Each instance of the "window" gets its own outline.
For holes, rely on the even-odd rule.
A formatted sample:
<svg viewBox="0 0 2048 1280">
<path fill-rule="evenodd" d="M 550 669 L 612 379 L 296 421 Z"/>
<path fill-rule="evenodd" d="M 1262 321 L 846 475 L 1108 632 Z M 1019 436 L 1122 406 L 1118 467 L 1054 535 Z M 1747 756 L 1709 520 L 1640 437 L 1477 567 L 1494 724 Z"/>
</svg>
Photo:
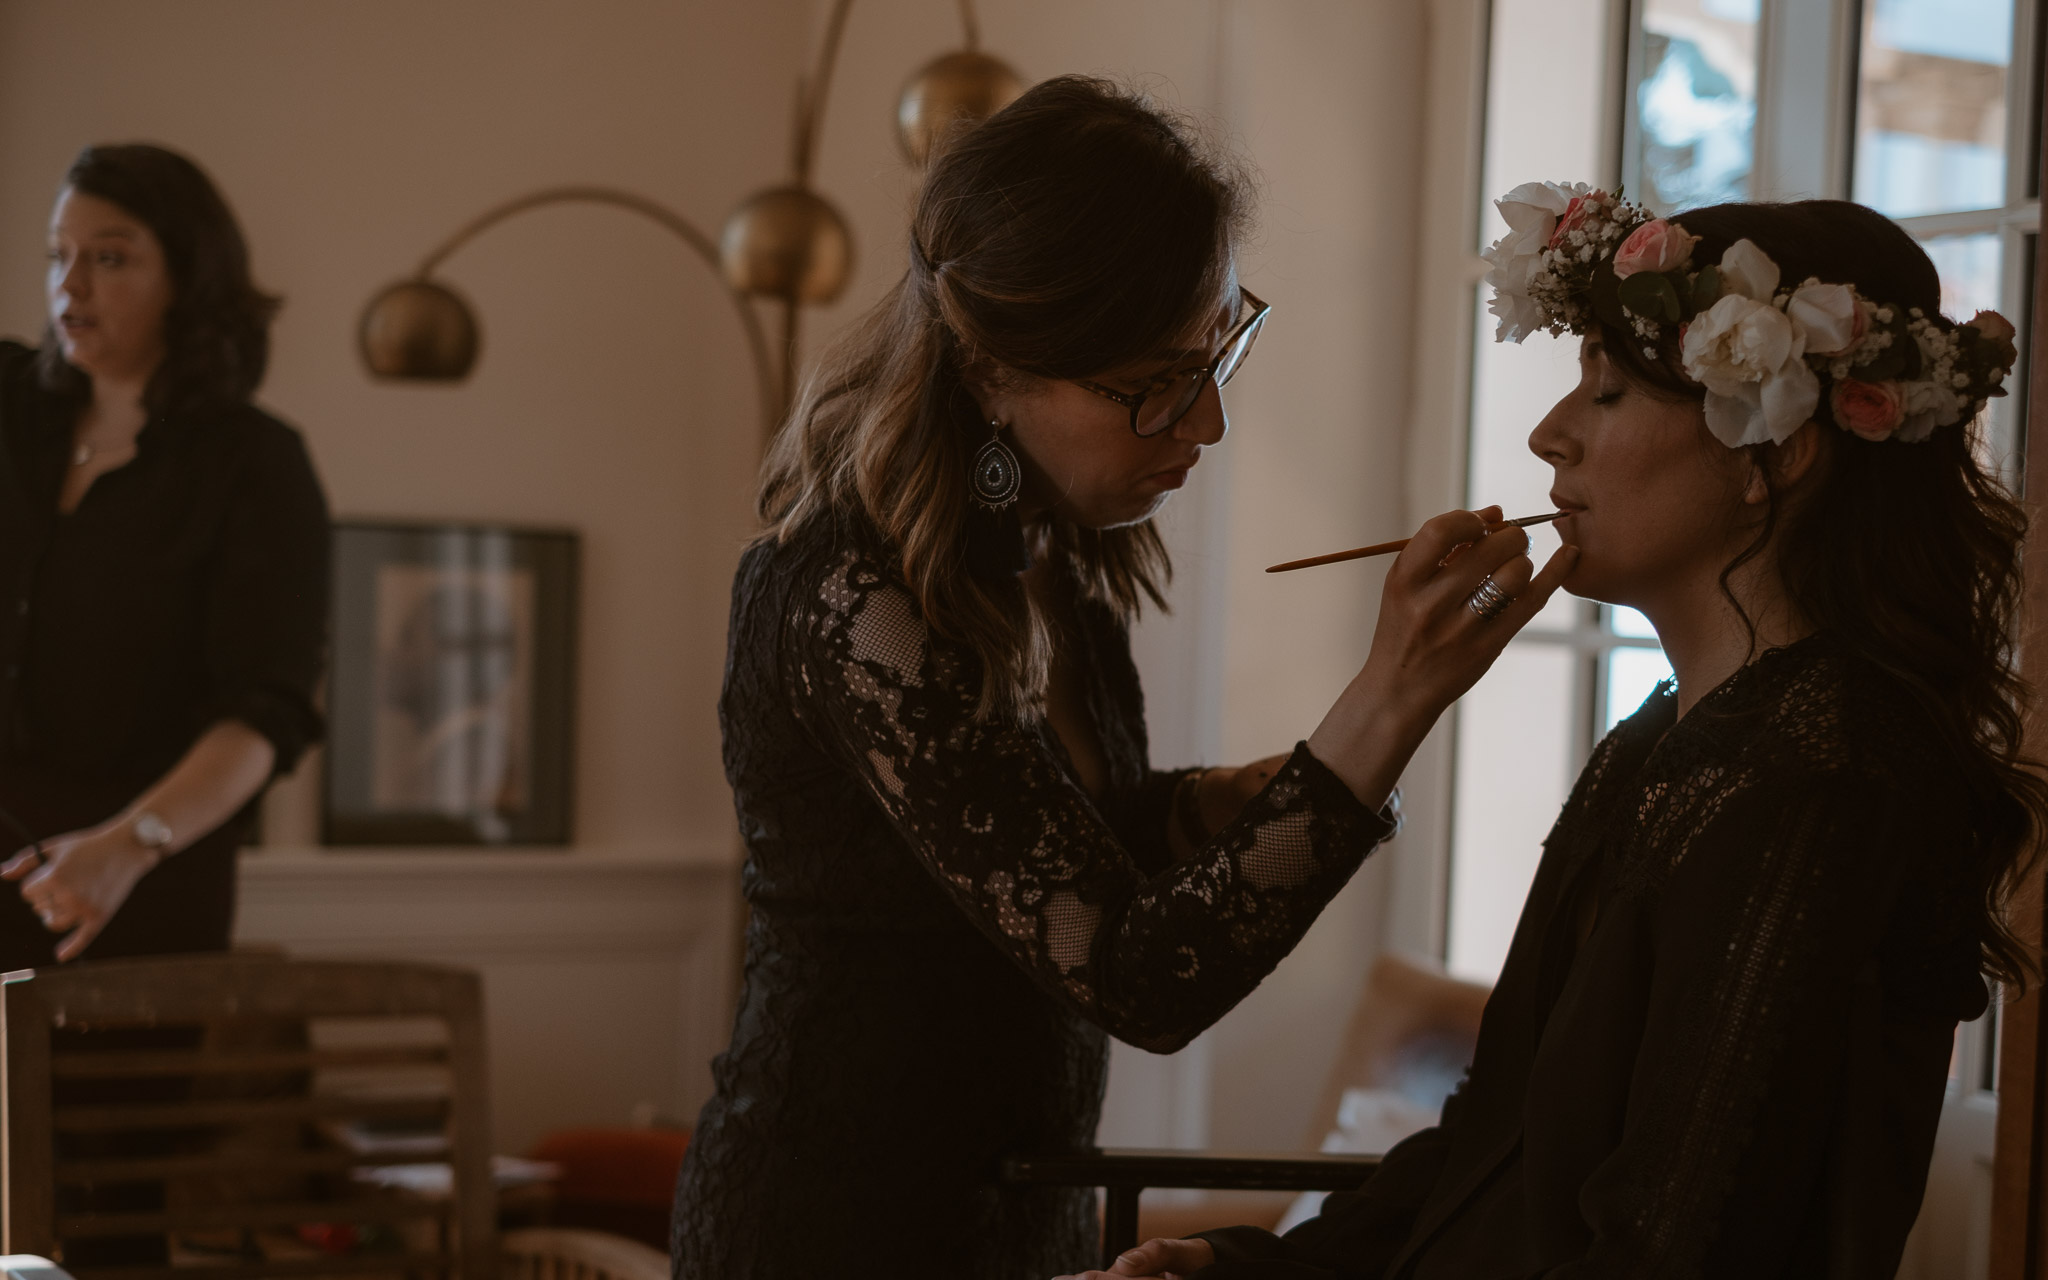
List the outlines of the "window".
<svg viewBox="0 0 2048 1280">
<path fill-rule="evenodd" d="M 1646 0 L 1630 34 L 1632 109 L 1626 113 L 1625 136 L 1633 142 L 1626 152 L 1635 179 L 1627 184 L 1636 199 L 1658 212 L 1751 198 L 1755 150 L 1761 0 Z"/>
</svg>

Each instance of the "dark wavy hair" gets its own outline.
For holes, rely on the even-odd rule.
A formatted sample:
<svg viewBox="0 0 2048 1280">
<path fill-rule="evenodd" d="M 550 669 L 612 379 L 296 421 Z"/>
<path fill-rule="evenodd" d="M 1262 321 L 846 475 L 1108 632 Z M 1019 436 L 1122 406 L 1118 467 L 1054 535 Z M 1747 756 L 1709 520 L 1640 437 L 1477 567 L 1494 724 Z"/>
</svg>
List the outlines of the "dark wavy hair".
<svg viewBox="0 0 2048 1280">
<path fill-rule="evenodd" d="M 994 572 L 973 548 L 1003 536 L 969 498 L 970 459 L 989 436 L 964 375 L 1057 379 L 1091 378 L 1161 353 L 1222 305 L 1251 202 L 1246 175 L 1204 149 L 1194 128 L 1139 96 L 1102 80 L 1067 75 L 1038 84 L 990 119 L 950 139 L 928 170 L 910 228 L 909 269 L 899 283 L 828 353 L 770 452 L 758 507 L 773 536 L 787 538 L 812 520 L 859 516 L 886 537 L 931 627 L 970 646 L 983 661 L 982 714 L 1022 711 L 1044 690 L 1050 650 L 1046 620 L 1038 616 L 1014 571 Z M 1146 522 L 1117 529 L 1054 528 L 1052 553 L 1084 591 L 1130 617 L 1147 598 L 1160 607 L 1171 563 L 1155 526 Z"/>
<path fill-rule="evenodd" d="M 1870 441 L 1835 428 L 1825 376 L 1815 415 L 1825 462 L 1817 486 L 1799 505 L 1781 504 L 1774 488 L 1757 537 L 1721 573 L 1723 595 L 1735 570 L 1769 552 L 1791 600 L 1808 621 L 1897 680 L 1908 692 L 1955 766 L 1972 819 L 1966 868 L 1982 906 L 1976 926 L 1984 972 L 2018 989 L 2039 975 L 2039 960 L 2005 925 L 2003 903 L 2035 859 L 2038 840 L 2048 829 L 2048 782 L 2023 747 L 2024 718 L 2031 692 L 2013 661 L 2021 595 L 2020 554 L 2028 519 L 2011 492 L 1981 464 L 1981 420 L 1936 429 L 1925 442 Z M 1700 239 L 1693 262 L 1714 263 L 1738 240 L 1749 239 L 1781 267 L 1783 282 L 1847 283 L 1878 304 L 1921 309 L 1945 330 L 1956 322 L 1940 315 L 1940 276 L 1920 244 L 1892 221 L 1854 202 L 1812 200 L 1778 204 L 1723 204 L 1674 215 L 1672 220 Z M 1705 389 L 1684 376 L 1672 334 L 1647 355 L 1641 339 L 1603 325 L 1604 351 L 1621 376 L 1646 393 L 1672 400 L 1703 398 Z M 1768 487 L 1773 480 L 1772 444 L 1748 448 Z M 1738 602 L 1736 608 L 1756 641 L 1755 627 Z"/>
<path fill-rule="evenodd" d="M 148 227 L 163 248 L 173 298 L 164 319 L 165 355 L 145 390 L 144 404 L 151 416 L 202 413 L 248 402 L 263 379 L 269 355 L 269 328 L 280 300 L 258 288 L 252 279 L 246 242 L 233 213 L 206 174 L 193 161 L 169 149 L 149 144 L 93 145 L 80 151 L 64 178 L 66 188 L 111 202 Z M 89 394 L 89 376 L 65 362 L 53 324 L 46 327 L 37 358 L 43 386 L 80 402 Z"/>
</svg>

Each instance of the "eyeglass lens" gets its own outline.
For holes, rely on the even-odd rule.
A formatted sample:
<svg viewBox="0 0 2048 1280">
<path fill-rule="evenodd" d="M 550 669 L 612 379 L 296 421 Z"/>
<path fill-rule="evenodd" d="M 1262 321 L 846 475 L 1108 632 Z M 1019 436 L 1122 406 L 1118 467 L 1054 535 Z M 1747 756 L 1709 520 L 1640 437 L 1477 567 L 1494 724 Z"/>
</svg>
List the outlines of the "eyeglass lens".
<svg viewBox="0 0 2048 1280">
<path fill-rule="evenodd" d="M 1142 436 L 1156 435 L 1172 427 L 1194 406 L 1211 375 L 1208 369 L 1195 369 L 1176 376 L 1171 383 L 1147 397 L 1138 412 L 1137 433 Z M 1264 317 L 1260 316 L 1245 327 L 1218 359 L 1214 367 L 1213 380 L 1219 388 L 1228 382 L 1241 366 L 1263 324 Z"/>
</svg>

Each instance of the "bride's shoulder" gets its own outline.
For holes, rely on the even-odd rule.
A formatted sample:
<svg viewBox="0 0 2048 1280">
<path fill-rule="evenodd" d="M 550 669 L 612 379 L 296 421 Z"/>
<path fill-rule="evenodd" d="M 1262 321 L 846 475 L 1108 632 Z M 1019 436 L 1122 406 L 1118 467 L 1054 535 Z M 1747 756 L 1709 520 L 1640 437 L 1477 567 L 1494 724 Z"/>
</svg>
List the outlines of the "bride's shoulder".
<svg viewBox="0 0 2048 1280">
<path fill-rule="evenodd" d="M 1912 690 L 1902 679 L 1830 637 L 1818 635 L 1778 653 L 1783 656 L 1758 693 L 1754 751 L 1782 771 L 1816 780 L 1827 778 L 1852 787 L 1924 786 L 1946 773 L 1939 733 Z"/>
</svg>

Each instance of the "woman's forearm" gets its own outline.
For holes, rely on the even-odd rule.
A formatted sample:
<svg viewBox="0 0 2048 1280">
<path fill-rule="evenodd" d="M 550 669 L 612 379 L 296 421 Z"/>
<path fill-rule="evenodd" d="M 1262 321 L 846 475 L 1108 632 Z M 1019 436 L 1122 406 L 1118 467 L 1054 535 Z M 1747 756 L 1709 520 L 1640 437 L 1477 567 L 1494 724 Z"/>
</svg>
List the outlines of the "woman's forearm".
<svg viewBox="0 0 2048 1280">
<path fill-rule="evenodd" d="M 67 934 L 55 945 L 55 959 L 65 962 L 80 956 L 121 908 L 136 884 L 165 858 L 187 848 L 221 826 L 259 791 L 272 770 L 276 752 L 268 739 L 241 721 L 225 720 L 205 731 L 176 765 L 121 812 L 93 828 L 50 837 L 0 865 L 0 878 L 20 883 L 22 897 L 50 931 Z M 157 831 L 139 829 L 143 814 L 153 815 L 170 832 L 167 840 Z"/>
<path fill-rule="evenodd" d="M 1428 703 L 1418 709 L 1402 709 L 1393 699 L 1375 695 L 1366 684 L 1367 674 L 1362 672 L 1339 698 L 1307 741 L 1308 749 L 1368 807 L 1377 810 L 1387 802 L 1408 763 L 1443 709 Z"/>
<path fill-rule="evenodd" d="M 275 762 L 275 750 L 268 738 L 239 720 L 222 720 L 203 733 L 177 764 L 114 819 L 115 825 L 131 823 L 142 813 L 154 813 L 169 829 L 172 841 L 160 851 L 167 855 L 182 850 L 214 831 L 248 803 L 268 780 Z"/>
</svg>

